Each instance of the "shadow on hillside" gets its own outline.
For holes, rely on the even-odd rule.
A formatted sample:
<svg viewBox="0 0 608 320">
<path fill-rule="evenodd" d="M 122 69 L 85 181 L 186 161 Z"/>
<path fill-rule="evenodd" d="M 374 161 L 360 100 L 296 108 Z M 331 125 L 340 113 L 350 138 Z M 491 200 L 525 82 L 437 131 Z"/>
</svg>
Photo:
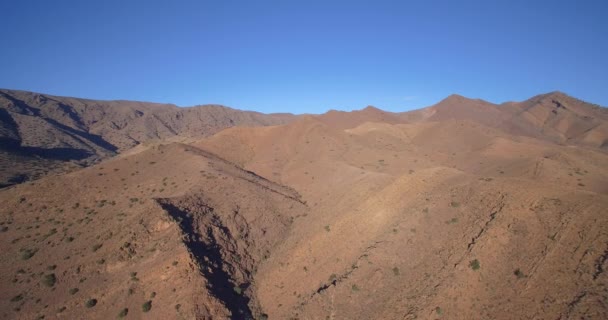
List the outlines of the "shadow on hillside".
<svg viewBox="0 0 608 320">
<path fill-rule="evenodd" d="M 47 159 L 65 161 L 75 160 L 79 160 L 86 159 L 94 154 L 86 150 L 70 148 L 56 148 L 48 149 L 37 147 L 21 147 L 20 151 L 25 153 L 29 155 L 41 157 Z"/>
<path fill-rule="evenodd" d="M 222 249 L 218 243 L 212 226 L 199 225 L 195 218 L 192 214 L 182 210 L 165 199 L 156 199 L 159 204 L 177 223 L 184 235 L 184 242 L 199 266 L 201 274 L 205 276 L 209 284 L 208 288 L 211 294 L 223 302 L 226 307 L 231 313 L 230 319 L 253 319 L 251 310 L 248 305 L 250 300 L 246 295 L 242 294 L 241 290 L 245 290 L 249 284 L 243 284 L 236 287 L 233 283 L 235 282 L 228 271 L 230 267 L 226 265 L 222 253 Z M 213 220 L 220 225 L 215 226 L 225 231 L 226 229 L 217 218 Z M 209 207 L 205 210 L 207 214 L 212 214 L 213 208 Z"/>
<path fill-rule="evenodd" d="M 82 160 L 90 157 L 94 155 L 93 153 L 87 150 L 71 148 L 47 148 L 27 146 L 20 146 L 18 141 L 11 139 L 0 139 L 0 150 L 7 151 L 19 156 L 28 157 L 37 157 L 52 160 L 66 161 L 77 160 Z"/>
</svg>

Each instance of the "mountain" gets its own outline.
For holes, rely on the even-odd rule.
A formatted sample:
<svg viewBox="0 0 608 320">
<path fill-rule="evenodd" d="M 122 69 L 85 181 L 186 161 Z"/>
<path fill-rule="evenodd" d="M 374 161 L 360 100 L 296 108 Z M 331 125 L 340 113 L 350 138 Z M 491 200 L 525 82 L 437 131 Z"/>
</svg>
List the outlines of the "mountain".
<svg viewBox="0 0 608 320">
<path fill-rule="evenodd" d="M 174 105 L 126 101 L 101 101 L 53 96 L 29 92 L 9 90 L 0 90 L 0 162 L 5 166 L 0 177 L 0 186 L 24 181 L 54 170 L 66 170 L 65 163 L 71 161 L 71 167 L 85 165 L 117 154 L 147 141 L 174 138 L 180 139 L 197 138 L 208 136 L 225 128 L 235 126 L 258 126 L 283 124 L 295 119 L 291 114 L 265 114 L 237 110 L 217 105 L 209 105 L 186 108 L 180 108 Z M 8 162 L 15 165 L 7 166 Z"/>
<path fill-rule="evenodd" d="M 522 102 L 499 104 L 453 96 L 431 107 L 407 113 L 390 113 L 371 107 L 358 111 L 299 116 L 284 124 L 268 126 L 233 126 L 203 137 L 153 139 L 81 169 L 28 181 L 0 190 L 0 304 L 0 316 L 9 319 L 113 318 L 198 319 L 557 319 L 608 319 L 608 214 L 608 153 L 602 144 L 605 109 L 554 92 Z"/>
<path fill-rule="evenodd" d="M 244 170 L 208 152 L 179 143 L 151 146 L 125 157 L 113 158 L 95 166 L 60 176 L 49 176 L 32 183 L 21 184 L 2 192 L 3 209 L 1 233 L 3 256 L 8 259 L 0 263 L 0 269 L 11 271 L 0 277 L 3 288 L 0 310 L 3 318 L 36 318 L 44 314 L 47 319 L 57 317 L 99 319 L 114 318 L 124 310 L 132 316 L 142 313 L 142 305 L 150 300 L 154 318 L 224 318 L 233 314 L 236 320 L 262 314 L 254 295 L 253 270 L 287 234 L 289 227 L 308 210 L 297 192 Z"/>
<path fill-rule="evenodd" d="M 470 99 L 456 95 L 452 95 L 433 106 L 421 110 L 405 113 L 405 116 L 413 117 L 423 121 L 440 121 L 450 119 L 469 120 L 478 122 L 488 126 L 499 128 L 507 133 L 547 140 L 562 144 L 570 144 L 590 146 L 604 149 L 608 148 L 608 109 L 573 98 L 561 92 L 554 92 L 536 96 L 522 102 L 509 102 L 498 105 L 478 99 Z"/>
</svg>

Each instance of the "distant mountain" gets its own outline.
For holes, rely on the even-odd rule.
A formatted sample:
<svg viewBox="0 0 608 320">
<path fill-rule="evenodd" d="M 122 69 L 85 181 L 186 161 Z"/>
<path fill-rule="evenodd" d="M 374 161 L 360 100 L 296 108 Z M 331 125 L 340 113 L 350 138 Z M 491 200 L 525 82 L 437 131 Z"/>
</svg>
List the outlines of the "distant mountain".
<svg viewBox="0 0 608 320">
<path fill-rule="evenodd" d="M 22 91 L 0 89 L 0 187 L 36 178 L 50 172 L 64 172 L 99 161 L 151 140 L 168 140 L 186 141 L 210 136 L 226 128 L 244 126 L 264 126 L 287 124 L 299 117 L 289 113 L 271 114 L 237 110 L 218 105 L 204 105 L 182 108 L 169 104 L 129 101 L 104 101 L 65 97 Z M 533 97 L 525 101 L 496 104 L 481 100 L 452 95 L 432 106 L 410 112 L 398 113 L 387 112 L 371 106 L 350 112 L 332 110 L 322 115 L 309 115 L 337 130 L 350 129 L 367 122 L 380 122 L 389 124 L 444 121 L 449 120 L 468 120 L 503 131 L 511 135 L 531 137 L 560 144 L 585 146 L 608 149 L 608 109 L 576 99 L 560 92 L 553 92 Z"/>
<path fill-rule="evenodd" d="M 608 109 L 576 99 L 560 92 L 554 92 L 535 96 L 523 102 L 509 102 L 501 104 L 495 104 L 477 99 L 470 99 L 457 95 L 452 95 L 436 104 L 430 107 L 405 113 L 401 116 L 409 122 L 424 121 L 463 120 L 474 121 L 484 125 L 499 129 L 509 134 L 532 137 L 561 144 L 582 145 L 604 149 L 608 149 Z"/>
<path fill-rule="evenodd" d="M 0 89 L 0 166 L 0 186 L 8 185 L 35 177 L 45 172 L 65 169 L 65 161 L 72 161 L 72 165 L 84 165 L 116 154 L 144 142 L 157 139 L 182 138 L 198 138 L 208 136 L 228 127 L 239 126 L 261 126 L 283 124 L 292 120 L 296 116 L 289 114 L 263 114 L 255 112 L 241 111 L 218 105 L 204 105 L 186 108 L 181 108 L 174 105 L 131 101 L 104 101 L 54 96 L 30 92 Z"/>
<path fill-rule="evenodd" d="M 315 116 L 315 118 L 324 123 L 326 123 L 335 128 L 344 129 L 352 128 L 366 122 L 381 122 L 393 124 L 402 123 L 403 119 L 399 117 L 399 114 L 384 111 L 372 106 L 367 106 L 366 108 L 359 110 L 355 110 L 350 112 L 331 110 L 323 114 Z"/>
</svg>

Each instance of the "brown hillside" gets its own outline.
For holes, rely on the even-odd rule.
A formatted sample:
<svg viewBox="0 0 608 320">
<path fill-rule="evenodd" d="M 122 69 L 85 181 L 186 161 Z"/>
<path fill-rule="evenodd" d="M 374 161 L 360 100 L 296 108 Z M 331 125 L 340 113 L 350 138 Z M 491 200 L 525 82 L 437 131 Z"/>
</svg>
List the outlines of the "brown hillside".
<svg viewBox="0 0 608 320">
<path fill-rule="evenodd" d="M 216 105 L 199 106 L 188 108 L 180 108 L 173 105 L 126 101 L 101 101 L 53 96 L 28 92 L 9 90 L 0 90 L 0 161 L 5 167 L 0 176 L 0 186 L 35 178 L 52 169 L 64 169 L 64 163 L 70 161 L 77 165 L 86 165 L 116 154 L 146 141 L 174 138 L 184 139 L 205 137 L 232 126 L 258 126 L 282 124 L 291 120 L 295 116 L 288 114 L 267 115 L 254 112 L 247 112 Z M 19 162 L 15 167 L 6 165 Z"/>
<path fill-rule="evenodd" d="M 608 113 L 607 109 L 571 97 L 561 92 L 554 92 L 546 94 L 539 95 L 522 102 L 510 102 L 497 105 L 478 99 L 470 99 L 457 95 L 453 95 L 430 107 L 402 114 L 402 118 L 420 121 L 439 121 L 453 119 L 474 121 L 490 127 L 498 128 L 510 134 L 537 138 L 568 145 L 583 145 L 605 149 L 608 145 Z"/>
<path fill-rule="evenodd" d="M 49 176 L 0 190 L 0 286 L 0 316 L 9 319 L 106 319 L 110 318 L 193 319 L 597 319 L 607 318 L 608 258 L 608 155 L 601 145 L 588 144 L 578 130 L 593 132 L 594 141 L 605 139 L 601 130 L 605 111 L 571 98 L 548 95 L 522 102 L 496 105 L 476 100 L 453 96 L 432 107 L 408 114 L 393 114 L 370 108 L 359 112 L 301 116 L 285 125 L 228 128 L 206 137 L 146 142 L 92 166 L 61 175 Z M 550 108 L 545 122 L 534 122 L 527 118 L 542 119 L 542 110 L 556 105 L 547 99 L 557 99 L 568 110 L 559 121 Z M 596 132 L 569 120 L 587 116 L 583 123 L 601 123 Z M 561 121 L 573 124 L 562 128 Z"/>
</svg>

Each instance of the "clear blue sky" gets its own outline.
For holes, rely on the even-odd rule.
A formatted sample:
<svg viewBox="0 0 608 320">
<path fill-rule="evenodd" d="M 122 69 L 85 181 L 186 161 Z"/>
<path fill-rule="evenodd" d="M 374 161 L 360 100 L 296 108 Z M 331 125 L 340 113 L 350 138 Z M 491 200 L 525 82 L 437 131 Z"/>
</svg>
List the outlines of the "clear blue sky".
<svg viewBox="0 0 608 320">
<path fill-rule="evenodd" d="M 604 106 L 608 105 L 608 1 L 481 0 L 477 1 L 361 1 L 265 0 L 161 1 L 5 0 L 0 5 L 0 87 L 98 99 L 124 99 L 174 103 L 181 106 L 212 103 L 265 112 L 319 113 L 331 109 L 351 110 L 373 105 L 390 111 L 403 111 L 432 104 L 452 93 L 499 102 L 525 99 L 536 94 L 558 90 Z"/>
</svg>

